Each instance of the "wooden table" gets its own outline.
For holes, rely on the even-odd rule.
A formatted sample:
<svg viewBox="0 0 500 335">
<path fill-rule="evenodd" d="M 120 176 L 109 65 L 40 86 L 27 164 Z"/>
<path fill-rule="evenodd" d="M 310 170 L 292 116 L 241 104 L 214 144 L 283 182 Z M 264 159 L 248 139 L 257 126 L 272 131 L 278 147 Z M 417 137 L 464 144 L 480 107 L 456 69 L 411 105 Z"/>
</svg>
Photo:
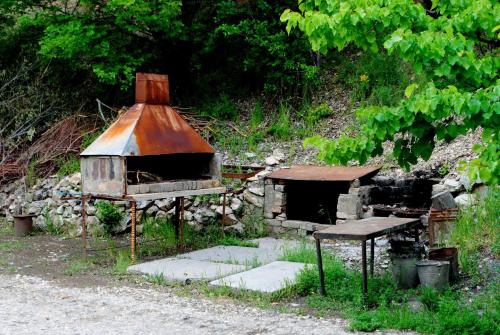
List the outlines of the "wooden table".
<svg viewBox="0 0 500 335">
<path fill-rule="evenodd" d="M 371 239 L 370 255 L 370 272 L 373 277 L 374 265 L 374 240 L 376 237 L 399 232 L 411 229 L 415 229 L 415 240 L 418 241 L 419 235 L 420 219 L 414 218 L 380 217 L 373 217 L 369 218 L 350 221 L 344 224 L 339 224 L 313 233 L 316 243 L 317 258 L 320 280 L 320 293 L 326 296 L 320 241 L 324 239 L 351 240 L 356 240 L 361 241 L 362 259 L 362 274 L 363 292 L 366 297 L 368 291 L 367 279 L 366 241 Z"/>
</svg>

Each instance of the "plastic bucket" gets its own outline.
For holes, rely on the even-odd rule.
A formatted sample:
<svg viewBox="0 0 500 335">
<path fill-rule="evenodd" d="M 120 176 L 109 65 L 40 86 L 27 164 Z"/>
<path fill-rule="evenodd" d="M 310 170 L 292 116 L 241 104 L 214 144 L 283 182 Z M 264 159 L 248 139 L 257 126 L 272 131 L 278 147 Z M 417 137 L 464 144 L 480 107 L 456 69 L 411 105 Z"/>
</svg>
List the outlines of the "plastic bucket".
<svg viewBox="0 0 500 335">
<path fill-rule="evenodd" d="M 434 249 L 429 252 L 429 260 L 448 261 L 450 262 L 449 275 L 449 279 L 450 283 L 454 283 L 458 282 L 459 276 L 458 250 L 457 248 L 449 247 L 441 248 Z"/>
<path fill-rule="evenodd" d="M 33 226 L 33 215 L 15 215 L 14 218 L 14 223 L 15 235 L 18 236 L 24 236 L 28 235 L 32 232 Z"/>
<path fill-rule="evenodd" d="M 422 286 L 433 288 L 437 290 L 442 290 L 448 285 L 449 281 L 449 271 L 450 265 L 449 261 L 424 260 L 416 263 L 418 274 L 419 279 Z"/>
<path fill-rule="evenodd" d="M 416 264 L 420 258 L 417 253 L 411 253 L 403 254 L 392 252 L 390 252 L 390 256 L 392 265 L 392 278 L 397 284 L 399 288 L 407 289 L 416 287 L 419 283 L 418 274 Z"/>
</svg>

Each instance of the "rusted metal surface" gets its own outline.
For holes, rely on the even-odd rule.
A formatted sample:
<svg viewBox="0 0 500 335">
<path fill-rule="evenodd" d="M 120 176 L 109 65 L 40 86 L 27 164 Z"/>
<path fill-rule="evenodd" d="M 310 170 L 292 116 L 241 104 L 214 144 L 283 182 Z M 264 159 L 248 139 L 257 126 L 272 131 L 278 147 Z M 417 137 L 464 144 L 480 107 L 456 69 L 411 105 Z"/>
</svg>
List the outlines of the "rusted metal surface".
<svg viewBox="0 0 500 335">
<path fill-rule="evenodd" d="M 371 218 L 349 221 L 347 223 L 336 225 L 326 229 L 314 232 L 313 237 L 321 239 L 330 239 L 365 240 L 385 235 L 398 231 L 405 230 L 420 225 L 420 219 L 407 218 L 385 217 L 371 217 Z"/>
<path fill-rule="evenodd" d="M 299 181 L 352 181 L 364 177 L 370 177 L 374 175 L 379 171 L 380 167 L 371 166 L 361 167 L 340 167 L 336 166 L 332 167 L 328 166 L 294 166 L 287 169 L 281 169 L 273 172 L 266 178 Z"/>
<path fill-rule="evenodd" d="M 450 233 L 454 225 L 458 215 L 458 208 L 452 208 L 454 209 L 440 210 L 431 209 L 429 213 L 428 223 L 429 225 L 429 245 L 432 247 L 440 243 L 444 242 L 450 237 Z"/>
<path fill-rule="evenodd" d="M 265 167 L 259 166 L 259 167 L 243 165 L 239 166 L 235 165 L 223 165 L 224 172 L 222 172 L 222 177 L 233 179 L 237 179 L 244 180 L 250 178 L 254 176 L 265 169 Z"/>
<path fill-rule="evenodd" d="M 133 106 L 128 110 L 86 149 L 80 156 L 101 156 L 105 155 L 120 156 L 134 156 L 157 155 L 187 153 L 214 153 L 214 149 L 171 107 L 163 105 L 150 105 L 141 103 Z"/>
<path fill-rule="evenodd" d="M 82 184 L 82 189 L 84 194 L 104 194 L 112 196 L 120 196 L 126 193 L 126 183 L 124 179 L 125 171 L 125 165 L 122 157 L 99 156 L 95 157 L 91 157 L 82 157 L 80 161 L 81 162 Z"/>
<path fill-rule="evenodd" d="M 159 104 L 170 104 L 169 87 L 168 76 L 164 75 L 144 73 L 136 73 L 136 88 L 135 92 L 136 98 L 136 103 Z"/>
</svg>

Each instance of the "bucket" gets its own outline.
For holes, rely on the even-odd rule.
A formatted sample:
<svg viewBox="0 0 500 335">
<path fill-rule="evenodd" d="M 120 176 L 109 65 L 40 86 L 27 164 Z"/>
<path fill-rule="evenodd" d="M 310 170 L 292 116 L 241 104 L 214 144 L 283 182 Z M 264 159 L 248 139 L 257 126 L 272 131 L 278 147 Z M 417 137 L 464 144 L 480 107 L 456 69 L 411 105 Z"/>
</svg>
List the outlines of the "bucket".
<svg viewBox="0 0 500 335">
<path fill-rule="evenodd" d="M 439 248 L 430 250 L 429 255 L 429 260 L 448 261 L 450 262 L 449 275 L 449 279 L 450 283 L 454 283 L 458 282 L 459 276 L 458 252 L 458 249 L 453 247 L 447 247 L 443 248 Z"/>
<path fill-rule="evenodd" d="M 416 287 L 419 283 L 418 274 L 416 264 L 420 257 L 417 253 L 408 253 L 404 254 L 397 252 L 390 252 L 390 256 L 392 265 L 392 276 L 393 280 L 397 283 L 398 287 L 403 289 L 407 289 Z"/>
<path fill-rule="evenodd" d="M 15 215 L 14 218 L 14 223 L 15 235 L 20 237 L 23 236 L 29 235 L 32 231 L 33 227 L 33 215 Z"/>
<path fill-rule="evenodd" d="M 447 261 L 425 260 L 426 261 L 421 261 L 416 264 L 421 285 L 427 287 L 433 288 L 437 290 L 442 290 L 448 285 L 449 281 L 449 271 L 450 263 Z"/>
</svg>

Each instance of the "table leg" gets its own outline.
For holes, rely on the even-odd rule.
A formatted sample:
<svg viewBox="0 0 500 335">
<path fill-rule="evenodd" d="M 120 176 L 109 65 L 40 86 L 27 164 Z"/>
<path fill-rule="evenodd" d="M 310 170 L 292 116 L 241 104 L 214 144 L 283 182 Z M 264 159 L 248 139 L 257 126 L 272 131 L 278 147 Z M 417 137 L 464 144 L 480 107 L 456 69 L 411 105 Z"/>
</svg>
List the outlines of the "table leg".
<svg viewBox="0 0 500 335">
<path fill-rule="evenodd" d="M 370 252 L 370 273 L 373 278 L 374 272 L 374 257 L 375 253 L 374 250 L 375 243 L 374 238 L 371 239 Z"/>
<path fill-rule="evenodd" d="M 180 225 L 180 220 L 181 203 L 181 199 L 180 197 L 176 197 L 175 200 L 175 211 L 173 219 L 173 223 L 175 232 L 176 240 L 179 241 Z"/>
<path fill-rule="evenodd" d="M 131 203 L 131 242 L 130 240 L 131 246 L 131 259 L 132 263 L 135 263 L 136 259 L 136 202 L 134 201 L 132 202 Z"/>
<path fill-rule="evenodd" d="M 362 285 L 364 298 L 366 298 L 368 290 L 367 283 L 367 264 L 366 245 L 366 241 L 362 241 Z"/>
<path fill-rule="evenodd" d="M 84 196 L 83 194 L 81 204 L 82 202 L 82 244 L 84 257 L 88 256 L 87 255 L 87 216 L 86 207 L 87 199 L 85 195 Z"/>
<path fill-rule="evenodd" d="M 324 296 L 326 296 L 326 291 L 324 281 L 324 276 L 322 260 L 321 247 L 320 243 L 320 239 L 316 238 L 316 242 L 317 260 L 319 272 L 320 286 L 320 294 Z"/>
<path fill-rule="evenodd" d="M 179 226 L 179 247 L 181 251 L 184 251 L 185 246 L 184 227 L 184 197 L 181 197 L 180 203 L 181 211 L 180 209 Z"/>
</svg>

